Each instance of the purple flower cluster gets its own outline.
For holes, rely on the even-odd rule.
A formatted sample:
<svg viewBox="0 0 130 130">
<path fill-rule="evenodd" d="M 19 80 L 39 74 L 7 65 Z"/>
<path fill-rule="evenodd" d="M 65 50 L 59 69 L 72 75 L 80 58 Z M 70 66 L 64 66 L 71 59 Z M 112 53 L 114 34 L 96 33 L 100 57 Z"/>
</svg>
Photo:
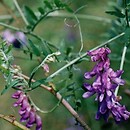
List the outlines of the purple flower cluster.
<svg viewBox="0 0 130 130">
<path fill-rule="evenodd" d="M 84 76 L 85 78 L 85 79 L 89 80 L 94 77 L 95 79 L 93 83 L 92 84 L 86 83 L 84 83 L 84 87 L 86 91 L 83 95 L 84 98 L 87 98 L 95 94 L 96 94 L 96 99 L 94 100 L 98 101 L 98 109 L 97 113 L 95 117 L 97 120 L 103 117 L 105 121 L 108 121 L 108 118 L 111 113 L 117 123 L 128 119 L 130 115 L 130 112 L 127 111 L 125 107 L 120 104 L 116 95 L 114 94 L 115 90 L 118 86 L 119 85 L 124 85 L 125 81 L 120 78 L 123 72 L 122 70 L 117 70 L 116 72 L 111 68 L 110 67 L 110 60 L 108 56 L 109 53 L 111 53 L 110 49 L 102 47 L 96 50 L 87 52 L 88 53 L 86 54 L 90 56 L 92 61 L 95 62 L 96 62 L 96 64 L 93 69 L 89 72 L 86 72 Z"/>
<path fill-rule="evenodd" d="M 21 121 L 22 122 L 27 122 L 26 125 L 26 127 L 31 128 L 35 122 L 36 124 L 36 130 L 42 130 L 42 121 L 40 116 L 36 114 L 36 110 L 32 107 L 31 106 L 29 103 L 28 99 L 24 92 L 23 92 L 20 90 L 16 91 L 12 96 L 12 98 L 17 99 L 18 100 L 14 103 L 14 107 L 20 106 L 21 107 L 19 111 L 19 113 L 21 116 L 20 122 Z"/>
<path fill-rule="evenodd" d="M 12 43 L 15 48 L 20 48 L 21 46 L 22 45 L 26 45 L 27 41 L 26 37 L 23 32 L 16 32 L 15 34 L 9 31 L 10 30 L 5 30 L 2 34 L 3 39 L 9 41 L 7 42 Z M 23 44 L 21 44 L 21 43 L 22 43 Z"/>
</svg>

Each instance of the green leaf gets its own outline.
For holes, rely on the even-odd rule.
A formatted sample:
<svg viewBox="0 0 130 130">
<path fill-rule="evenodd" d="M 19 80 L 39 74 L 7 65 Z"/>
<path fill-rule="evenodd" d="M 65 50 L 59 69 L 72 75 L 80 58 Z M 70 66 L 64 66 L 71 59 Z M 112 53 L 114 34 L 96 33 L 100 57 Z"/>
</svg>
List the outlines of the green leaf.
<svg viewBox="0 0 130 130">
<path fill-rule="evenodd" d="M 79 98 L 76 102 L 76 106 L 81 107 L 81 100 Z"/>
<path fill-rule="evenodd" d="M 84 61 L 90 61 L 89 58 L 88 58 L 85 57 L 81 59 L 74 64 L 78 64 Z"/>
<path fill-rule="evenodd" d="M 57 0 L 54 0 L 54 2 L 57 7 L 61 7 L 61 1 Z"/>
<path fill-rule="evenodd" d="M 28 22 L 32 25 L 34 25 L 38 19 L 37 18 L 37 17 L 34 13 L 28 6 L 24 6 L 24 10 L 25 16 Z"/>
<path fill-rule="evenodd" d="M 116 11 L 106 11 L 107 14 L 108 12 L 108 14 L 116 16 L 120 18 L 124 18 L 126 16 L 124 14 L 119 11 L 118 12 Z"/>
<path fill-rule="evenodd" d="M 75 12 L 67 5 L 64 5 L 65 8 L 68 12 L 73 13 Z"/>
<path fill-rule="evenodd" d="M 53 52 L 50 47 L 50 45 L 49 47 L 47 41 L 46 41 L 42 42 L 42 43 L 40 47 L 42 48 L 40 48 L 43 55 L 46 56 L 51 53 L 53 53 Z"/>
<path fill-rule="evenodd" d="M 19 83 L 19 80 L 15 80 L 13 81 L 7 85 L 6 85 L 4 89 L 2 90 L 1 95 L 5 94 L 9 89 L 15 86 Z"/>
<path fill-rule="evenodd" d="M 10 53 L 13 47 L 11 43 L 5 51 L 6 55 L 7 53 L 8 55 L 9 51 Z"/>
<path fill-rule="evenodd" d="M 128 3 L 127 6 L 130 6 L 130 3 Z"/>
<path fill-rule="evenodd" d="M 31 84 L 31 88 L 34 89 L 35 89 L 41 85 L 42 84 L 44 84 L 48 82 L 53 81 L 53 79 L 49 79 L 43 78 L 45 79 L 41 79 L 36 81 Z"/>
<path fill-rule="evenodd" d="M 68 84 L 67 87 L 67 91 L 73 91 L 74 89 L 75 82 Z"/>
<path fill-rule="evenodd" d="M 6 64 L 2 64 L 3 62 L 3 60 L 0 64 L 0 71 L 4 72 L 3 73 L 8 75 L 9 74 L 9 70 L 7 69 L 7 65 Z"/>
<path fill-rule="evenodd" d="M 45 6 L 50 9 L 54 9 L 53 8 L 50 2 L 46 1 L 44 1 Z"/>
<path fill-rule="evenodd" d="M 34 45 L 36 44 L 32 44 L 34 43 L 29 39 L 29 44 L 32 49 L 34 55 L 35 53 L 36 56 L 40 56 L 41 55 L 40 50 Z"/>
<path fill-rule="evenodd" d="M 38 10 L 42 15 L 45 14 L 45 10 L 41 7 L 39 7 Z"/>
<path fill-rule="evenodd" d="M 31 30 L 32 29 L 32 25 L 28 25 L 27 24 L 26 29 Z"/>
<path fill-rule="evenodd" d="M 35 89 L 40 86 L 40 85 L 45 83 L 45 79 L 41 79 L 39 80 L 38 80 L 33 83 L 32 82 L 31 88 L 34 89 Z"/>
</svg>

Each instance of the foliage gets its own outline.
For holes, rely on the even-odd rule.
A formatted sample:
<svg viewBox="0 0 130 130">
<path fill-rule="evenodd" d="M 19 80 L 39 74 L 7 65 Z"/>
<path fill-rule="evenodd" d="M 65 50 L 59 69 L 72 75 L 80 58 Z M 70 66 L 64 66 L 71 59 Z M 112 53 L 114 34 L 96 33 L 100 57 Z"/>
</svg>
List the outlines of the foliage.
<svg viewBox="0 0 130 130">
<path fill-rule="evenodd" d="M 114 75 L 116 75 L 111 82 L 112 85 L 114 81 L 117 83 L 116 88 L 111 91 L 116 98 L 110 97 L 117 103 L 117 99 L 122 99 L 116 94 L 125 96 L 122 101 L 126 106 L 129 98 L 126 94 L 130 97 L 130 93 L 128 92 L 130 83 L 129 78 L 129 73 L 128 68 L 130 63 L 129 59 L 130 47 L 130 25 L 129 18 L 130 2 L 126 0 L 123 1 L 111 2 L 109 9 L 104 10 L 104 14 L 110 19 L 107 19 L 90 15 L 85 15 L 78 13 L 87 10 L 85 4 L 75 9 L 76 5 L 75 1 L 51 0 L 39 0 L 40 4 L 36 5 L 34 1 L 34 8 L 28 5 L 23 5 L 24 1 L 21 3 L 16 0 L 10 1 L 8 4 L 7 0 L 2 0 L 0 2 L 5 8 L 9 14 L 9 17 L 0 23 L 0 26 L 4 27 L 1 33 L 0 48 L 0 70 L 5 80 L 5 86 L 1 86 L 1 96 L 9 94 L 15 91 L 13 98 L 19 99 L 14 103 L 22 108 L 19 111 L 23 122 L 23 117 L 28 128 L 31 128 L 34 123 L 36 123 L 36 129 L 44 129 L 44 121 L 50 115 L 47 113 L 57 113 L 54 119 L 61 121 L 57 117 L 65 116 L 67 118 L 69 114 L 63 111 L 60 104 L 62 104 L 71 114 L 75 118 L 76 126 L 69 128 L 80 129 L 95 129 L 97 130 L 108 129 L 110 123 L 110 129 L 128 129 L 129 125 L 126 120 L 126 124 L 121 122 L 121 127 L 116 125 L 111 117 L 110 118 L 107 123 L 103 121 L 96 122 L 93 117 L 97 109 L 97 105 L 92 98 L 85 100 L 82 97 L 84 91 L 92 93 L 88 88 L 84 88 L 84 72 L 86 69 L 87 73 L 91 78 L 86 78 L 90 84 L 96 81 L 90 73 L 94 71 L 88 71 L 93 65 L 86 52 L 89 48 L 89 52 L 98 51 L 99 48 L 108 46 L 112 52 L 109 57 L 111 61 L 111 66 L 114 70 L 121 69 L 120 73 L 123 73 L 123 78 L 126 82 L 126 88 L 122 87 L 120 91 L 118 85 L 124 85 L 114 80 L 121 80 L 121 75 L 114 71 L 108 79 Z M 107 28 L 101 32 L 107 37 L 100 38 L 97 42 L 96 35 L 93 35 L 85 41 L 86 35 L 83 30 L 87 30 L 84 26 L 89 28 L 89 24 L 91 24 L 91 31 L 96 30 L 97 25 L 95 25 L 95 21 L 101 23 L 109 23 L 109 30 L 107 25 Z M 125 115 L 129 116 L 128 112 L 121 106 L 116 104 L 117 108 L 114 106 L 115 109 L 124 109 L 122 110 L 117 110 L 122 114 L 119 118 L 125 120 Z M 59 32 L 55 34 L 57 27 L 60 28 L 59 21 L 61 20 L 64 25 L 64 30 L 62 29 L 63 34 Z M 53 26 L 55 26 L 55 30 L 51 29 L 53 22 L 49 23 L 49 20 L 57 19 Z M 88 44 L 88 39 L 91 41 L 96 41 L 95 45 L 92 49 L 93 44 Z M 104 67 L 100 75 L 106 74 L 106 68 Z M 92 86 L 94 93 L 102 94 Z M 47 111 L 43 110 L 44 104 L 48 104 Z M 22 129 L 22 125 L 13 123 L 14 125 Z M 93 55 L 97 58 L 99 54 L 93 54 L 91 58 L 94 62 Z M 104 61 L 105 57 L 101 59 L 103 64 L 110 62 Z M 98 41 L 104 41 L 104 39 L 107 41 L 97 45 Z M 55 125 L 49 118 L 49 124 Z M 49 92 L 55 97 L 48 96 Z M 81 21 L 82 17 L 85 21 L 85 24 Z M 62 129 L 67 130 L 65 124 Z M 95 1 L 92 1 L 92 6 L 94 6 Z M 41 117 L 36 112 L 42 113 Z M 55 35 L 51 40 L 51 34 Z M 77 113 L 81 113 L 82 119 Z M 103 52 L 101 57 L 106 56 Z M 103 90 L 107 93 L 106 87 Z M 10 30 L 9 34 L 8 34 L 6 30 Z M 21 45 L 16 48 L 16 44 Z M 97 63 L 97 68 L 101 67 Z M 89 12 L 92 14 L 91 7 Z M 38 125 L 38 120 L 39 118 L 40 125 Z M 50 36 L 46 37 L 48 32 Z M 43 121 L 41 124 L 41 119 L 43 117 Z M 98 72 L 95 73 L 100 77 Z M 64 39 L 62 35 L 66 35 Z M 94 121 L 96 125 L 92 125 Z M 63 19 L 56 18 L 57 16 Z M 49 105 L 52 104 L 52 109 Z M 90 22 L 86 19 L 92 20 Z M 23 58 L 22 62 L 19 61 Z M 115 110 L 111 111 L 116 113 Z M 86 26 L 86 20 L 88 23 Z M 29 77 L 25 75 L 26 73 Z M 116 116 L 113 114 L 115 118 L 118 114 Z"/>
</svg>

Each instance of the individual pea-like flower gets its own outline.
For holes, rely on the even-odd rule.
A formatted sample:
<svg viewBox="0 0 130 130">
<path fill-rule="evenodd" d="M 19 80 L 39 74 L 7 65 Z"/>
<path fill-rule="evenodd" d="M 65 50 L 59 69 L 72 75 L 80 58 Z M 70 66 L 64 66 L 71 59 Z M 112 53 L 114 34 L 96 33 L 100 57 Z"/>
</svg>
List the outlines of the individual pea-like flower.
<svg viewBox="0 0 130 130">
<path fill-rule="evenodd" d="M 91 56 L 91 60 L 94 62 L 97 62 L 93 69 L 89 72 L 86 72 L 84 75 L 85 79 L 90 80 L 91 78 L 95 78 L 94 82 L 92 84 L 86 83 L 84 83 L 84 88 L 86 92 L 83 95 L 84 98 L 88 98 L 93 95 L 96 94 L 96 99 L 95 99 L 98 103 L 98 109 L 97 113 L 95 117 L 97 120 L 101 118 L 102 117 L 107 121 L 110 114 L 112 114 L 116 122 L 120 122 L 121 121 L 126 120 L 129 118 L 130 114 L 126 109 L 125 106 L 123 106 L 118 102 L 117 97 L 114 92 L 115 92 L 115 90 L 118 86 L 119 85 L 124 85 L 125 83 L 125 81 L 124 80 L 120 78 L 123 72 L 123 70 L 117 70 L 116 72 L 111 68 L 110 67 L 110 60 L 108 56 L 111 52 L 109 48 L 105 48 L 103 47 L 96 50 L 87 52 L 87 55 Z"/>
<path fill-rule="evenodd" d="M 49 68 L 48 64 L 44 64 L 43 67 L 44 71 L 47 73 L 49 73 Z"/>
<path fill-rule="evenodd" d="M 18 32 L 14 33 L 10 32 L 12 31 L 6 30 L 2 33 L 2 38 L 10 43 L 12 43 L 15 48 L 19 48 L 23 45 L 26 45 L 27 44 L 27 40 L 25 34 L 22 32 Z"/>
<path fill-rule="evenodd" d="M 19 111 L 19 113 L 21 116 L 21 117 L 20 121 L 22 122 L 26 122 L 26 127 L 30 128 L 34 125 L 32 124 L 36 124 L 36 130 L 42 130 L 42 121 L 40 116 L 38 115 L 37 114 L 35 108 L 32 107 L 29 103 L 28 97 L 27 97 L 25 93 L 20 90 L 16 91 L 12 96 L 12 98 L 17 99 L 18 100 L 14 103 L 14 107 L 20 106 L 21 107 Z"/>
</svg>

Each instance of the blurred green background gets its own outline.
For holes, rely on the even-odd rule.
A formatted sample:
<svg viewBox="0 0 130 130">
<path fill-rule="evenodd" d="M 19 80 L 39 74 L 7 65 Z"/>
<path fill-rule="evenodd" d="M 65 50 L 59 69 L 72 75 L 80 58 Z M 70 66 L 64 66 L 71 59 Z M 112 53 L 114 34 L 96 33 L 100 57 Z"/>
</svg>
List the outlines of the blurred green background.
<svg viewBox="0 0 130 130">
<path fill-rule="evenodd" d="M 110 37 L 109 31 L 112 27 L 111 21 L 117 18 L 112 16 L 105 13 L 106 10 L 110 9 L 111 2 L 116 2 L 116 0 L 73 0 L 71 6 L 73 10 L 76 10 L 83 6 L 85 7 L 77 13 L 86 16 L 83 18 L 79 18 L 80 23 L 81 27 L 84 44 L 82 52 L 85 52 L 90 49 L 108 40 Z M 62 48 L 64 53 L 64 48 L 71 47 L 73 53 L 78 53 L 81 45 L 80 41 L 80 37 L 79 33 L 78 26 L 74 27 L 74 24 L 76 24 L 76 19 L 71 19 L 66 16 L 65 17 L 61 16 L 52 16 L 45 19 L 37 26 L 34 32 L 41 36 L 45 39 Z M 102 120 L 96 121 L 94 116 L 97 110 L 97 103 L 94 102 L 94 97 L 87 99 L 82 99 L 82 95 L 84 90 L 80 89 L 76 96 L 81 99 L 82 102 L 78 112 L 86 123 L 90 126 L 92 130 L 129 130 L 130 128 L 129 120 L 120 124 L 115 124 L 114 120 L 110 119 L 108 123 L 106 123 Z M 71 114 L 61 105 L 53 112 L 48 114 L 41 114 L 43 123 L 43 130 L 82 130 L 82 127 L 76 127 Z M 56 98 L 45 90 L 39 88 L 30 93 L 30 94 L 35 103 L 43 110 L 49 110 L 55 106 L 57 102 L 58 102 Z M 30 60 L 28 55 L 25 55 L 21 50 L 14 49 L 13 52 L 15 58 L 14 63 L 20 66 L 23 73 L 29 76 L 34 67 L 39 64 L 34 56 L 33 60 Z M 5 94 L 0 97 L 0 113 L 7 115 L 11 115 L 11 114 L 15 116 L 17 121 L 19 121 L 18 108 L 14 108 L 12 105 L 15 99 L 11 99 L 11 95 L 15 90 L 11 89 Z M 123 92 L 130 87 L 130 75 L 129 70 L 130 60 L 129 55 L 130 57 L 130 48 L 126 56 L 127 60 L 124 66 L 125 74 L 124 72 L 123 77 L 126 81 L 126 85 L 120 88 L 119 94 L 123 97 L 122 104 L 125 104 L 130 111 L 130 97 Z M 83 76 L 85 72 L 90 70 L 92 66 L 90 62 L 84 61 L 74 67 L 78 68 L 74 70 L 74 79 L 76 80 L 76 84 L 78 88 L 82 87 L 84 80 Z M 111 43 L 115 46 L 111 46 L 113 54 L 120 57 L 115 58 L 111 58 L 112 67 L 116 70 L 119 69 L 121 52 L 122 52 L 122 45 L 124 44 L 119 41 Z M 4 0 L 7 7 L 0 3 L 0 15 L 12 15 L 11 10 L 16 10 L 12 0 Z M 25 5 L 29 6 L 32 10 L 37 11 L 37 7 L 42 6 L 42 0 L 34 0 L 36 1 L 28 0 L 17 0 L 21 8 Z M 1 119 L 0 120 L 0 130 L 19 130 L 7 122 Z M 50 71 L 48 75 L 54 72 L 64 64 L 62 63 L 50 63 Z M 10 25 L 16 26 L 20 28 L 24 28 L 24 22 L 19 16 L 18 20 L 14 20 Z M 45 76 L 44 71 L 39 70 L 35 77 L 37 79 Z M 0 92 L 4 87 L 5 83 L 1 74 L 0 76 L 1 80 L 0 81 Z M 57 83 L 58 88 L 62 93 L 62 88 L 64 88 L 64 84 Z M 57 82 L 60 81 L 64 76 L 60 75 L 53 81 Z M 73 100 L 66 99 L 74 106 Z M 35 39 L 32 40 L 37 44 L 40 42 Z M 1 32 L 6 29 L 0 26 Z M 6 22 L 6 20 L 1 20 L 1 22 Z M 59 12 L 64 13 L 64 10 Z M 93 16 L 95 17 L 88 17 Z"/>
</svg>

